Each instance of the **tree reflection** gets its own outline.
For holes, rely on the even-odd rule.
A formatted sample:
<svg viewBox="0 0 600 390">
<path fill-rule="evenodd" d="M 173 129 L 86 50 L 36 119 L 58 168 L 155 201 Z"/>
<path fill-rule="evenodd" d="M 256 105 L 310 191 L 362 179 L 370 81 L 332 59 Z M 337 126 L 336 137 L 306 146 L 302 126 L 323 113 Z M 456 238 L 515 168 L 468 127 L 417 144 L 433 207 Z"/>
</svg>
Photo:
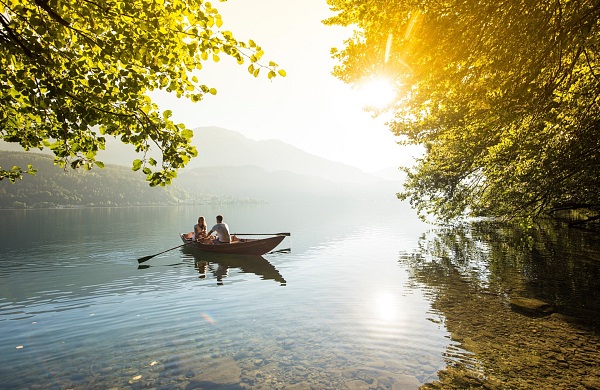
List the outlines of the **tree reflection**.
<svg viewBox="0 0 600 390">
<path fill-rule="evenodd" d="M 401 261 L 409 260 L 419 280 L 429 285 L 442 280 L 438 277 L 456 273 L 475 287 L 491 289 L 498 293 L 515 294 L 536 298 L 549 302 L 561 313 L 598 320 L 600 316 L 600 244 L 597 234 L 580 230 L 567 228 L 549 221 L 543 221 L 533 227 L 525 228 L 516 224 L 500 224 L 481 222 L 436 230 L 424 235 L 420 241 L 420 252 L 405 256 Z"/>
<path fill-rule="evenodd" d="M 549 221 L 544 221 L 535 226 L 525 227 L 514 224 L 479 222 L 434 230 L 421 237 L 418 252 L 400 255 L 400 262 L 408 264 L 411 272 L 411 282 L 425 286 L 434 312 L 442 317 L 444 324 L 454 339 L 464 348 L 475 354 L 471 360 L 461 357 L 449 348 L 446 354 L 447 369 L 440 373 L 440 381 L 424 386 L 433 388 L 504 387 L 516 388 L 541 386 L 549 388 L 574 383 L 582 384 L 591 377 L 598 377 L 600 370 L 589 366 L 592 361 L 597 368 L 600 359 L 598 329 L 600 322 L 600 244 L 595 233 L 567 228 Z M 512 310 L 516 299 L 547 302 L 553 308 L 552 312 L 530 312 L 531 317 Z"/>
</svg>

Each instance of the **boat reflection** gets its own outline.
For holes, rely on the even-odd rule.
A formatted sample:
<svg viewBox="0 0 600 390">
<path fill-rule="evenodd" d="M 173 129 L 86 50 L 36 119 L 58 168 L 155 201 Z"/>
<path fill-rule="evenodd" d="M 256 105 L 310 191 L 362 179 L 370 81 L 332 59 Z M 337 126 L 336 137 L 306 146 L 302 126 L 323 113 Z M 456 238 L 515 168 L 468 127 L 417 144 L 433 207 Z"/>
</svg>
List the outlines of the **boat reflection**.
<svg viewBox="0 0 600 390">
<path fill-rule="evenodd" d="M 210 253 L 200 252 L 190 248 L 183 247 L 182 251 L 185 258 L 189 258 L 194 260 L 194 265 L 200 274 L 200 278 L 205 279 L 211 274 L 217 280 L 217 284 L 222 285 L 224 280 L 229 274 L 230 269 L 238 269 L 243 273 L 252 273 L 264 280 L 274 280 L 282 285 L 286 285 L 286 281 L 277 269 L 266 259 L 262 256 L 256 255 L 237 255 Z"/>
</svg>

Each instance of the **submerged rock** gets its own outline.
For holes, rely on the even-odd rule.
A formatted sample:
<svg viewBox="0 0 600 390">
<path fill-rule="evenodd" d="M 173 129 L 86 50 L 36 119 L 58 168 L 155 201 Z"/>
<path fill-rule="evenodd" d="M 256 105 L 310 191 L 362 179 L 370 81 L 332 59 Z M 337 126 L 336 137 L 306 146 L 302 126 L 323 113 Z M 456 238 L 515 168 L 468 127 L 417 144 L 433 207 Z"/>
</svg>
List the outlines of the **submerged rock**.
<svg viewBox="0 0 600 390">
<path fill-rule="evenodd" d="M 517 312 L 530 316 L 542 316 L 549 315 L 554 312 L 554 308 L 549 303 L 534 298 L 518 297 L 514 297 L 510 299 L 510 303 L 511 309 Z"/>
<path fill-rule="evenodd" d="M 202 372 L 198 373 L 194 377 L 190 379 L 190 385 L 195 387 L 191 388 L 200 388 L 214 386 L 236 385 L 240 383 L 242 374 L 241 368 L 237 364 L 234 359 L 230 357 L 225 357 L 227 358 L 216 359 L 205 367 L 202 368 Z"/>
</svg>

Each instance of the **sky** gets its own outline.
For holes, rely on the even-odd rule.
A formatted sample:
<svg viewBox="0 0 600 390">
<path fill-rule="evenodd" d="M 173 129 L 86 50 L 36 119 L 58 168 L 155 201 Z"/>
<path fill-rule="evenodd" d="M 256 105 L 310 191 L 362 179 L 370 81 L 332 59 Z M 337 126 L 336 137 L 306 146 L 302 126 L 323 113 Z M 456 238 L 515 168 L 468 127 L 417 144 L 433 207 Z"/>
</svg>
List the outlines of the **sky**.
<svg viewBox="0 0 600 390">
<path fill-rule="evenodd" d="M 251 139 L 278 139 L 313 154 L 356 167 L 368 173 L 403 165 L 411 160 L 411 152 L 396 144 L 396 139 L 386 126 L 384 118 L 374 118 L 362 108 L 366 104 L 361 93 L 331 75 L 335 62 L 330 55 L 330 48 L 343 46 L 343 41 L 352 34 L 348 28 L 326 26 L 320 22 L 333 14 L 325 0 L 229 0 L 225 3 L 213 2 L 223 17 L 222 29 L 232 31 L 238 40 L 254 40 L 265 52 L 262 62 L 275 61 L 286 71 L 287 76 L 268 80 L 265 73 L 256 79 L 246 71 L 249 63 L 240 66 L 232 59 L 223 55 L 219 63 L 206 62 L 203 69 L 197 75 L 202 83 L 217 89 L 217 96 L 208 95 L 202 102 L 194 103 L 163 93 L 154 94 L 153 98 L 162 110 L 169 109 L 173 111 L 173 121 L 185 124 L 189 128 L 216 126 L 236 131 Z M 195 137 L 193 142 L 198 143 L 202 140 Z"/>
</svg>

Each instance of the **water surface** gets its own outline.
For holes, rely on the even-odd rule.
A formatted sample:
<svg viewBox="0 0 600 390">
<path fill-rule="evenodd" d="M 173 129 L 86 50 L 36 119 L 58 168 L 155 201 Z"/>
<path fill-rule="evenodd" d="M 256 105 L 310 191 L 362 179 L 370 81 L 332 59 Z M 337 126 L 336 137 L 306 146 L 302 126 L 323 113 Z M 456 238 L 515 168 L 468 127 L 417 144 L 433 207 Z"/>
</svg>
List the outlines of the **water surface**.
<svg viewBox="0 0 600 390">
<path fill-rule="evenodd" d="M 473 377 L 476 385 L 492 375 L 495 384 L 509 379 L 488 369 L 491 363 L 484 359 L 473 319 L 486 306 L 525 322 L 536 320 L 513 311 L 508 303 L 511 292 L 553 301 L 564 315 L 594 314 L 598 304 L 597 285 L 573 282 L 589 280 L 575 275 L 598 272 L 597 247 L 569 246 L 571 278 L 563 282 L 575 287 L 560 294 L 535 286 L 553 284 L 562 271 L 541 272 L 545 267 L 531 257 L 534 247 L 514 245 L 520 238 L 504 236 L 504 242 L 484 231 L 448 231 L 420 222 L 404 203 L 392 202 L 309 205 L 256 205 L 208 207 L 125 208 L 0 211 L 0 350 L 0 388 L 334 388 L 415 389 L 424 384 L 434 385 L 458 369 L 446 385 L 459 387 L 464 377 Z M 198 215 L 205 215 L 210 224 L 217 213 L 223 214 L 233 233 L 292 233 L 277 249 L 284 251 L 247 259 L 225 258 L 178 249 L 159 255 L 138 267 L 136 259 L 180 245 L 178 233 L 190 230 Z M 560 332 L 584 332 L 588 348 L 598 339 L 592 325 Z M 558 242 L 554 250 L 540 255 L 548 263 L 565 243 Z M 586 380 L 594 380 L 595 370 L 580 367 Z M 584 308 L 574 304 L 576 295 L 586 296 Z M 489 302 L 472 301 L 477 294 L 492 297 Z M 509 256 L 500 256 L 502 245 L 510 249 Z M 588 241 L 574 236 L 567 242 Z M 479 328 L 492 326 L 479 320 Z M 592 353 L 586 357 L 600 363 Z M 460 305 L 461 312 L 451 310 Z"/>
</svg>

